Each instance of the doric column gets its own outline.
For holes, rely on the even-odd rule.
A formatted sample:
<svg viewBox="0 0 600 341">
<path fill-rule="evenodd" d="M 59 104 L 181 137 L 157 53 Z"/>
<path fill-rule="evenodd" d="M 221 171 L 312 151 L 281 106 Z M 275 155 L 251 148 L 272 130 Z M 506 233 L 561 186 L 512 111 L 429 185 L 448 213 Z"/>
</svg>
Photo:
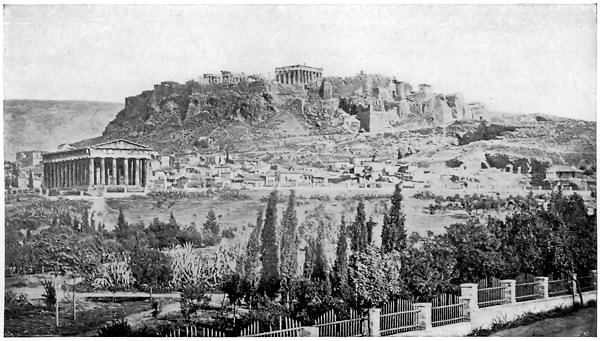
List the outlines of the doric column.
<svg viewBox="0 0 600 341">
<path fill-rule="evenodd" d="M 57 162 L 57 187 L 60 188 L 63 186 L 63 182 L 62 184 L 63 178 L 63 167 L 62 162 Z"/>
<path fill-rule="evenodd" d="M 114 185 L 118 185 L 118 181 L 117 166 L 117 162 L 116 158 L 113 157 L 112 160 L 112 179 L 113 177 L 112 184 Z"/>
<path fill-rule="evenodd" d="M 134 183 L 136 186 L 140 186 L 140 178 L 141 180 L 140 174 L 141 168 L 140 159 L 134 159 L 134 174 L 135 172 L 134 179 Z"/>
<path fill-rule="evenodd" d="M 94 158 L 90 158 L 88 162 L 88 186 L 96 185 L 95 184 L 95 175 L 94 162 Z"/>
<path fill-rule="evenodd" d="M 57 163 L 55 162 L 54 161 L 52 165 L 53 171 L 53 187 L 58 187 L 59 185 L 59 168 Z"/>
<path fill-rule="evenodd" d="M 49 173 L 50 179 L 50 187 L 55 187 L 56 181 L 55 167 L 55 163 L 50 163 L 50 175 Z"/>
<path fill-rule="evenodd" d="M 149 163 L 150 165 L 149 159 L 143 159 L 144 165 L 144 172 L 143 177 L 144 175 L 144 182 L 143 180 L 144 187 L 148 187 L 149 171 Z"/>
<path fill-rule="evenodd" d="M 105 179 L 105 158 L 101 157 L 103 158 L 100 158 L 100 183 L 101 185 L 105 185 L 106 184 Z"/>
<path fill-rule="evenodd" d="M 129 176 L 128 167 L 129 165 L 128 158 L 123 158 L 124 179 L 124 185 L 129 185 L 129 181 L 128 176 Z"/>
</svg>

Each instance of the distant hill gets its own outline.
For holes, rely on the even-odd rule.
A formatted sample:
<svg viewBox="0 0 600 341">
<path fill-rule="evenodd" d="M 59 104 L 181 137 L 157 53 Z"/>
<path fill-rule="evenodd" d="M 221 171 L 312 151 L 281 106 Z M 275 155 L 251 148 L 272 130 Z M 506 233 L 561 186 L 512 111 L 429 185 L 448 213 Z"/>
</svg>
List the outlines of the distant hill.
<svg viewBox="0 0 600 341">
<path fill-rule="evenodd" d="M 4 152 L 5 160 L 14 160 L 16 151 L 31 150 L 53 151 L 60 143 L 70 143 L 95 136 L 100 136 L 107 125 L 123 107 L 122 103 L 91 102 L 83 101 L 58 101 L 36 100 L 4 100 Z"/>
</svg>

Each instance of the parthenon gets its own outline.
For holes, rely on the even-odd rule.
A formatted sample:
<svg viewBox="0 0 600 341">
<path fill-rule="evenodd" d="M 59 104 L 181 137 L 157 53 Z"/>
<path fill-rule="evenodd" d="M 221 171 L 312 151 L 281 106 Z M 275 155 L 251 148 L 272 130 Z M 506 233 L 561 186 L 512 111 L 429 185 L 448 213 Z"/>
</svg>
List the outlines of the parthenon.
<svg viewBox="0 0 600 341">
<path fill-rule="evenodd" d="M 55 152 L 43 154 L 43 171 L 44 185 L 47 189 L 110 192 L 144 192 L 148 184 L 149 167 L 152 150 L 147 146 L 120 139 L 86 147 Z"/>
<path fill-rule="evenodd" d="M 275 80 L 280 83 L 287 84 L 304 84 L 313 82 L 318 80 L 322 78 L 323 69 L 304 65 L 293 65 L 280 67 L 275 68 Z"/>
</svg>

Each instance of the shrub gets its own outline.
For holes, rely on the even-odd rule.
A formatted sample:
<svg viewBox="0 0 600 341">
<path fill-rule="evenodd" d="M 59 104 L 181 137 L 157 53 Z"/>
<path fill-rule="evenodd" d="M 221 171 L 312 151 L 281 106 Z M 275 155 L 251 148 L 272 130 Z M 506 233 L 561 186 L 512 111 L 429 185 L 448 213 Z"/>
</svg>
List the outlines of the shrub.
<svg viewBox="0 0 600 341">
<path fill-rule="evenodd" d="M 227 239 L 231 239 L 235 238 L 236 233 L 238 229 L 236 228 L 238 227 L 226 227 L 221 233 L 222 237 Z"/>
<path fill-rule="evenodd" d="M 189 285 L 184 286 L 181 295 L 182 295 L 181 302 L 181 312 L 184 317 L 188 319 L 196 313 L 200 309 L 207 306 L 210 301 L 210 297 L 207 295 L 208 289 L 207 285 L 201 284 L 191 285 L 187 284 Z"/>
<path fill-rule="evenodd" d="M 56 303 L 56 290 L 53 281 L 47 280 L 43 280 L 42 283 L 44 290 L 44 294 L 42 295 L 44 299 L 44 302 L 47 308 L 50 309 L 54 307 Z"/>
<path fill-rule="evenodd" d="M 28 298 L 27 294 L 21 293 L 17 293 L 11 290 L 6 290 L 5 293 L 5 307 L 8 306 L 16 306 L 24 304 L 28 302 Z"/>
<path fill-rule="evenodd" d="M 120 320 L 115 320 L 108 323 L 103 327 L 99 328 L 99 337 L 119 337 L 130 336 L 132 332 L 132 328 L 131 327 L 126 319 L 122 319 Z"/>
<path fill-rule="evenodd" d="M 170 289 L 170 282 L 173 278 L 173 274 L 171 266 L 171 261 L 170 257 L 157 250 L 142 248 L 136 250 L 131 256 L 130 265 L 131 271 L 134 277 L 140 285 L 147 285 L 153 288 L 161 290 Z"/>
</svg>

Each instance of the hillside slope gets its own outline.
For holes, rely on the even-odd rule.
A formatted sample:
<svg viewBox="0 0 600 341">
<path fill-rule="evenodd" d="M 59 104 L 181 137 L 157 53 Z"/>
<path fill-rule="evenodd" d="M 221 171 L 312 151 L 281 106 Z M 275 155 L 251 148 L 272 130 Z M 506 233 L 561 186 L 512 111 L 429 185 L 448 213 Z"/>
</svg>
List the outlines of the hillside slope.
<svg viewBox="0 0 600 341">
<path fill-rule="evenodd" d="M 106 126 L 123 106 L 123 104 L 118 103 L 76 101 L 15 100 L 4 100 L 4 154 L 6 160 L 14 160 L 16 151 L 33 150 L 37 149 L 47 151 L 55 150 L 58 144 L 68 143 L 90 137 L 100 135 Z"/>
</svg>

